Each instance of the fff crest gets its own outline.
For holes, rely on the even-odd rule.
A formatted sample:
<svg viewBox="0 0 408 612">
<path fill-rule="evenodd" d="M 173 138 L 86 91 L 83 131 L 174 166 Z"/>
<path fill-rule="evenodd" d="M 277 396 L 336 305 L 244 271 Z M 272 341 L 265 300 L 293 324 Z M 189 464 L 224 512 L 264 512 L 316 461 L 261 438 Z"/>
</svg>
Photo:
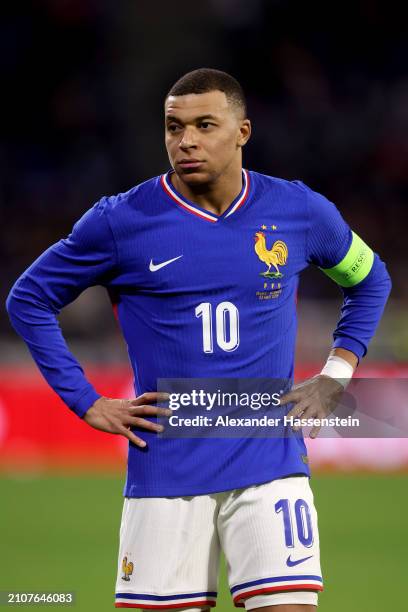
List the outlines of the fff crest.
<svg viewBox="0 0 408 612">
<path fill-rule="evenodd" d="M 257 231 L 254 237 L 255 241 L 255 251 L 259 259 L 268 267 L 266 271 L 259 273 L 266 278 L 280 278 L 284 275 L 280 271 L 279 266 L 283 266 L 286 264 L 288 256 L 288 249 L 286 243 L 280 240 L 276 240 L 270 249 L 267 248 L 266 243 L 266 237 L 264 231 Z M 270 271 L 272 267 L 274 271 Z"/>
<path fill-rule="evenodd" d="M 130 576 L 132 575 L 134 567 L 133 562 L 129 561 L 129 563 L 127 557 L 125 556 L 122 561 L 122 568 L 123 574 L 122 579 L 126 581 L 130 581 Z"/>
</svg>

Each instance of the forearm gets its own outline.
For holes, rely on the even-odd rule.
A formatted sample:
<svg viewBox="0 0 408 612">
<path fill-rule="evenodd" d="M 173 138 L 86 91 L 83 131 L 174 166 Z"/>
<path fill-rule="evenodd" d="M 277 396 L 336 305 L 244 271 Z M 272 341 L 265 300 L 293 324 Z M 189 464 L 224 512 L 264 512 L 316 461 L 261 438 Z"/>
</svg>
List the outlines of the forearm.
<svg viewBox="0 0 408 612">
<path fill-rule="evenodd" d="M 77 298 L 85 288 L 98 284 L 105 284 L 117 265 L 115 243 L 104 211 L 109 199 L 103 198 L 82 216 L 67 238 L 61 240 L 48 249 L 32 264 L 16 282 L 9 295 L 6 306 L 14 329 L 25 341 L 35 361 L 48 383 L 61 398 L 81 418 L 100 395 L 95 390 L 87 380 L 80 365 L 68 348 L 58 323 L 57 316 L 62 308 Z"/>
<path fill-rule="evenodd" d="M 47 382 L 61 398 L 78 416 L 82 417 L 88 409 L 100 395 L 86 379 L 82 368 L 70 351 L 63 336 L 55 314 L 49 304 L 46 303 L 39 289 L 28 279 L 18 281 L 10 292 L 7 302 L 7 308 L 11 322 L 16 332 L 20 335 L 27 345 L 32 356 Z"/>
<path fill-rule="evenodd" d="M 376 255 L 370 272 L 363 282 L 348 288 L 343 288 L 344 299 L 341 311 L 341 317 L 333 334 L 334 340 L 333 349 L 337 350 L 342 349 L 346 351 L 344 358 L 340 352 L 339 355 L 348 361 L 350 352 L 360 359 L 366 354 L 368 345 L 374 335 L 380 320 L 391 289 L 391 280 L 384 264 Z M 353 365 L 353 361 L 349 362 Z"/>
<path fill-rule="evenodd" d="M 335 348 L 330 351 L 330 356 L 336 356 L 344 360 L 349 364 L 352 366 L 352 367 L 354 371 L 357 367 L 358 363 L 358 358 L 353 352 L 346 349 L 340 348 Z"/>
</svg>

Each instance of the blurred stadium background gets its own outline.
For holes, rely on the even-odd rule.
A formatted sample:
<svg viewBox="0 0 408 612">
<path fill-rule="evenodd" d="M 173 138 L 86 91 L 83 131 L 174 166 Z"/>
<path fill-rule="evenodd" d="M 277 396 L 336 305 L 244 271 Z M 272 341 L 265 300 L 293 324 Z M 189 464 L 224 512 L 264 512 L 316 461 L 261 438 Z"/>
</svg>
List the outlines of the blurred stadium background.
<svg viewBox="0 0 408 612">
<path fill-rule="evenodd" d="M 337 203 L 347 221 L 387 262 L 393 281 L 393 293 L 382 323 L 359 375 L 382 377 L 408 377 L 408 289 L 406 236 L 408 181 L 408 28 L 401 3 L 359 0 L 353 3 L 312 3 L 278 0 L 209 0 L 197 4 L 181 0 L 176 3 L 99 0 L 41 0 L 4 6 L 0 28 L 3 122 L 0 149 L 2 168 L 0 196 L 0 297 L 3 304 L 13 281 L 45 248 L 68 233 L 76 219 L 102 195 L 116 193 L 167 169 L 162 122 L 162 100 L 168 88 L 184 72 L 203 65 L 227 70 L 238 78 L 246 91 L 254 133 L 244 157 L 246 167 L 289 179 L 299 178 Z M 91 430 L 68 410 L 42 380 L 23 345 L 13 333 L 3 307 L 0 316 L 0 590 L 75 590 L 77 610 L 111 610 L 126 449 L 123 440 Z M 408 440 L 325 440 L 309 444 L 320 520 L 323 564 L 327 590 L 321 597 L 321 611 L 371 612 L 403 608 L 408 526 L 403 515 L 407 505 Z M 131 396 L 131 376 L 125 348 L 103 290 L 89 289 L 59 317 L 71 348 L 100 392 L 112 396 Z M 302 279 L 299 304 L 298 378 L 317 370 L 326 356 L 341 300 L 339 290 L 317 271 L 309 270 Z M 223 578 L 219 610 L 232 609 Z"/>
</svg>

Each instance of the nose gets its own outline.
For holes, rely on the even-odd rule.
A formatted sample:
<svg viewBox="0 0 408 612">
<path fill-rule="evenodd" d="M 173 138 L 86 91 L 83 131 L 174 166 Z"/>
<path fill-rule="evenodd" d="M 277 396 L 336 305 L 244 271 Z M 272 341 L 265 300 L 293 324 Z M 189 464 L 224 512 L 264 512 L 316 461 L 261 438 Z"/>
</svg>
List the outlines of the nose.
<svg viewBox="0 0 408 612">
<path fill-rule="evenodd" d="M 184 130 L 182 139 L 180 141 L 179 146 L 182 150 L 186 150 L 192 148 L 196 148 L 197 146 L 196 136 L 194 130 L 190 128 L 190 130 L 188 127 Z"/>
</svg>

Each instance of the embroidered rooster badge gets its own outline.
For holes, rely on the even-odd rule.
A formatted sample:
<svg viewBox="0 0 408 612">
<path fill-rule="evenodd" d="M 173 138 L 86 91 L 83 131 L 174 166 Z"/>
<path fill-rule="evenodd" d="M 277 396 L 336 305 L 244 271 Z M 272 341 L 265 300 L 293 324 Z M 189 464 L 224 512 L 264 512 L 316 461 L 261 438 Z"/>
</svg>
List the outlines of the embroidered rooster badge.
<svg viewBox="0 0 408 612">
<path fill-rule="evenodd" d="M 123 559 L 122 564 L 122 568 L 123 574 L 122 579 L 126 581 L 130 581 L 130 576 L 133 572 L 134 567 L 133 562 L 129 562 L 128 563 L 127 558 L 126 555 Z"/>
<path fill-rule="evenodd" d="M 286 264 L 288 254 L 288 250 L 286 244 L 280 240 L 275 241 L 271 249 L 268 250 L 266 246 L 265 234 L 259 230 L 254 236 L 255 242 L 255 251 L 261 261 L 265 263 L 268 267 L 267 271 L 259 274 L 265 277 L 270 278 L 279 278 L 284 275 L 279 270 L 278 266 L 282 266 Z M 270 272 L 272 265 L 276 272 Z"/>
</svg>

